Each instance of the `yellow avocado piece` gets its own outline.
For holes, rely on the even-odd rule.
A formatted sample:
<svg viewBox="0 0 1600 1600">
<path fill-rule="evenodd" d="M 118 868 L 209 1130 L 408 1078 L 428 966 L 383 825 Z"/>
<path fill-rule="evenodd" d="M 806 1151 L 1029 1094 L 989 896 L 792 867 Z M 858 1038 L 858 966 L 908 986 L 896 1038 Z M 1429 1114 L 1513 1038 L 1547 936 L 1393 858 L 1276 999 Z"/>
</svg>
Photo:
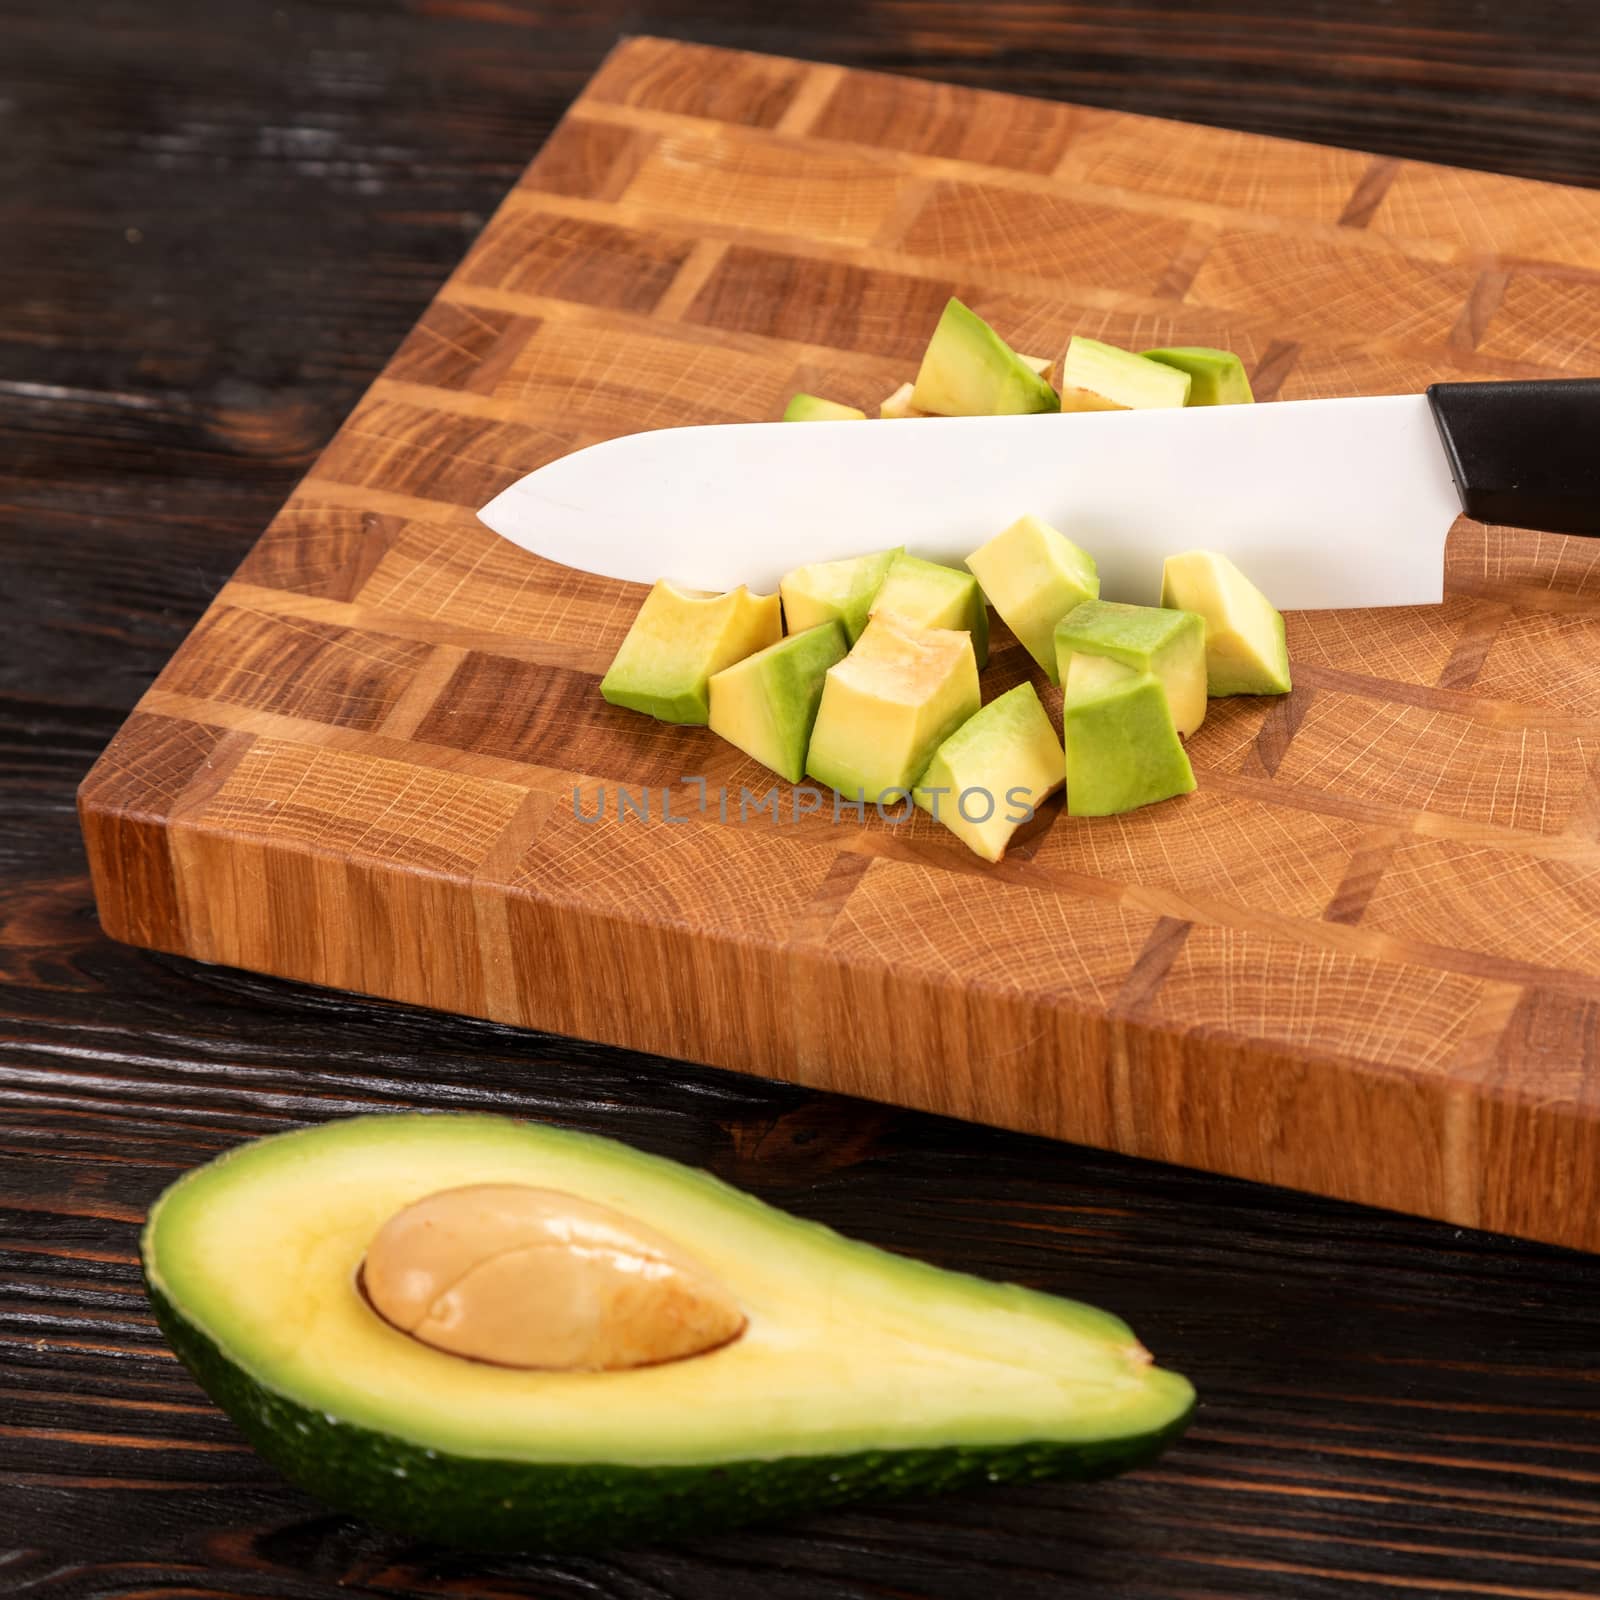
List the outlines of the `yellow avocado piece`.
<svg viewBox="0 0 1600 1600">
<path fill-rule="evenodd" d="M 722 594 L 682 589 L 663 579 L 652 587 L 600 686 L 607 702 L 674 723 L 706 725 L 709 717 L 709 677 L 741 659 L 775 642 L 782 636 L 782 612 L 778 594 L 754 595 L 744 585 Z"/>
<path fill-rule="evenodd" d="M 1207 689 L 1212 698 L 1244 694 L 1283 694 L 1292 688 L 1283 616 L 1229 558 L 1216 552 L 1194 551 L 1166 559 L 1163 573 L 1162 606 L 1200 614 L 1205 621 Z"/>
<path fill-rule="evenodd" d="M 980 691 L 971 635 L 964 631 L 916 627 L 886 612 L 872 617 L 850 655 L 828 671 L 806 761 L 806 774 L 848 796 L 890 804 L 911 790 L 939 745 L 980 707 Z"/>
<path fill-rule="evenodd" d="M 1102 342 L 1073 335 L 1061 365 L 1061 410 L 1078 411 L 1182 407 L 1187 401 L 1192 380 L 1189 373 Z"/>
<path fill-rule="evenodd" d="M 709 726 L 717 734 L 791 782 L 798 783 L 804 775 L 805 758 L 827 670 L 845 656 L 849 645 L 843 623 L 831 619 L 801 633 L 794 633 L 711 677 Z"/>
<path fill-rule="evenodd" d="M 1099 578 L 1093 557 L 1048 525 L 1032 515 L 1020 518 L 965 559 L 967 567 L 974 573 L 989 601 L 1054 684 L 1060 680 L 1054 640 L 1055 624 L 1072 608 L 1099 595 Z"/>
<path fill-rule="evenodd" d="M 1190 373 L 1191 385 L 1186 404 L 1192 407 L 1230 404 L 1253 403 L 1253 393 L 1242 361 L 1235 353 L 1207 347 L 1164 347 L 1141 352 L 1145 358 Z"/>
<path fill-rule="evenodd" d="M 814 563 L 791 570 L 779 581 L 782 606 L 788 633 L 801 633 L 831 620 L 842 622 L 851 645 L 860 637 L 876 597 L 900 549 L 895 548 L 866 555 L 825 562 Z"/>
<path fill-rule="evenodd" d="M 887 611 L 918 627 L 964 629 L 972 634 L 975 657 L 980 670 L 986 665 L 988 654 L 988 616 L 981 588 L 973 575 L 901 552 L 897 552 L 871 605 L 871 612 Z"/>
<path fill-rule="evenodd" d="M 911 399 L 912 405 L 925 412 L 947 416 L 1020 414 L 1058 411 L 1059 403 L 1054 389 L 983 320 L 956 298 L 949 300 L 923 356 Z"/>
<path fill-rule="evenodd" d="M 914 794 L 916 804 L 931 814 L 984 860 L 999 862 L 1013 834 L 1064 781 L 1064 750 L 1032 683 L 1022 683 L 985 706 L 939 746 Z"/>
<path fill-rule="evenodd" d="M 881 419 L 899 419 L 923 417 L 929 414 L 918 409 L 912 404 L 913 384 L 907 380 L 879 404 L 879 415 Z"/>
<path fill-rule="evenodd" d="M 797 393 L 790 400 L 783 415 L 782 421 L 827 421 L 866 420 L 865 412 L 857 408 L 805 393 Z"/>
</svg>

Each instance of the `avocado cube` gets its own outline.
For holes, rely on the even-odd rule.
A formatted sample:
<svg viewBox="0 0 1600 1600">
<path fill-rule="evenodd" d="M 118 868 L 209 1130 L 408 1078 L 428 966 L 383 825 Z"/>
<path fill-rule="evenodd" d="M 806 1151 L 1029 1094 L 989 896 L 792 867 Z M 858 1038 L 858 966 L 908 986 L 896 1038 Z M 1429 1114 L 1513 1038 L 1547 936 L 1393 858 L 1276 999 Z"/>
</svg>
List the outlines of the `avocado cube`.
<svg viewBox="0 0 1600 1600">
<path fill-rule="evenodd" d="M 852 646 L 864 630 L 871 607 L 892 564 L 901 551 L 899 547 L 871 554 L 796 568 L 782 578 L 779 586 L 787 629 L 796 634 L 835 618 L 843 623 Z"/>
<path fill-rule="evenodd" d="M 1042 666 L 1052 683 L 1060 682 L 1054 639 L 1055 624 L 1075 606 L 1099 596 L 1099 581 L 1095 562 L 1090 555 L 1040 519 L 1027 514 L 965 558 L 984 593 L 1032 657 Z"/>
<path fill-rule="evenodd" d="M 986 665 L 988 652 L 988 616 L 978 579 L 967 573 L 902 553 L 897 553 L 871 606 L 872 613 L 891 612 L 917 627 L 965 629 L 971 633 L 976 660 L 980 670 Z"/>
<path fill-rule="evenodd" d="M 846 655 L 849 646 L 843 625 L 834 619 L 797 634 L 792 634 L 712 676 L 709 682 L 709 725 L 712 731 L 794 784 L 800 782 L 827 670 Z"/>
<path fill-rule="evenodd" d="M 1079 411 L 1181 407 L 1186 403 L 1192 381 L 1188 373 L 1105 343 L 1080 336 L 1072 336 L 1062 363 L 1060 404 L 1063 411 Z"/>
<path fill-rule="evenodd" d="M 910 402 L 921 411 L 942 415 L 1003 415 L 1057 411 L 1060 405 L 1055 390 L 997 335 L 991 326 L 954 297 L 948 303 L 923 356 Z"/>
<path fill-rule="evenodd" d="M 922 417 L 928 414 L 916 408 L 912 401 L 914 385 L 909 381 L 902 384 L 879 404 L 879 415 L 881 419 L 900 419 Z"/>
<path fill-rule="evenodd" d="M 984 860 L 1001 861 L 1013 833 L 1064 780 L 1064 752 L 1033 684 L 1024 682 L 983 707 L 939 746 L 913 796 L 916 804 L 934 816 Z"/>
<path fill-rule="evenodd" d="M 708 682 L 713 674 L 780 639 L 782 631 L 779 595 L 752 595 L 745 585 L 723 594 L 682 589 L 663 579 L 651 589 L 600 685 L 605 700 L 671 723 L 705 725 L 709 714 Z"/>
<path fill-rule="evenodd" d="M 1143 351 L 1145 358 L 1187 373 L 1192 377 L 1187 406 L 1201 406 L 1253 403 L 1254 397 L 1242 361 L 1232 352 L 1203 347 L 1167 347 Z"/>
<path fill-rule="evenodd" d="M 781 420 L 788 422 L 805 421 L 829 421 L 866 420 L 865 411 L 806 393 L 796 393 L 789 401 Z"/>
<path fill-rule="evenodd" d="M 1150 672 L 1167 692 L 1177 733 L 1186 737 L 1200 727 L 1206 712 L 1205 623 L 1202 617 L 1190 612 L 1093 600 L 1077 606 L 1057 623 L 1054 636 L 1061 682 L 1065 683 L 1068 657 L 1075 654 L 1105 657 L 1141 672 Z"/>
<path fill-rule="evenodd" d="M 1196 786 L 1189 758 L 1175 729 L 1166 693 L 1158 677 L 1106 657 L 1072 654 L 1064 672 L 1063 736 L 1068 815 L 1083 817 L 1114 815 L 1194 790 Z"/>
<path fill-rule="evenodd" d="M 1292 688 L 1284 618 L 1229 558 L 1216 552 L 1195 551 L 1167 558 L 1163 570 L 1162 605 L 1200 614 L 1205 623 L 1207 691 L 1210 696 L 1289 693 Z"/>
<path fill-rule="evenodd" d="M 887 614 L 873 617 L 848 656 L 828 670 L 806 761 L 806 774 L 846 795 L 889 804 L 909 793 L 941 743 L 980 708 L 976 661 L 969 632 L 915 627 Z"/>
</svg>

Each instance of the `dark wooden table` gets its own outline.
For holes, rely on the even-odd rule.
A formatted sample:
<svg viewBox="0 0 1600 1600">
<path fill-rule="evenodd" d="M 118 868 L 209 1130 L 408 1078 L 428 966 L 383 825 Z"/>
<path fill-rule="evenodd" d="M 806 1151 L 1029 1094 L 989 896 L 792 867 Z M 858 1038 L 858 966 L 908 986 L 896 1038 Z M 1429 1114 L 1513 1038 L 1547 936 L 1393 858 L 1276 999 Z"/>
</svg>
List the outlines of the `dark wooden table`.
<svg viewBox="0 0 1600 1600">
<path fill-rule="evenodd" d="M 983 5 L 949 0 L 552 4 L 545 0 L 283 0 L 0 0 L 0 848 L 0 1593 L 31 1596 L 437 1594 L 662 1597 L 770 1596 L 1589 1596 L 1600 1592 L 1600 1261 L 545 1037 L 323 993 L 113 946 L 98 932 L 73 817 L 75 784 L 619 32 L 647 30 L 1600 185 L 1600 20 L 1588 0 L 1529 0 L 1514 9 L 1435 3 Z M 135 1233 L 148 1201 L 181 1171 L 241 1139 L 354 1111 L 410 1106 L 498 1108 L 603 1132 L 714 1170 L 774 1201 L 894 1249 L 1106 1303 L 1200 1386 L 1204 1406 L 1188 1439 L 1152 1471 L 1088 1490 L 1049 1486 L 837 1513 L 780 1529 L 589 1559 L 484 1561 L 418 1546 L 327 1513 L 277 1481 L 169 1358 L 146 1313 L 135 1266 Z"/>
</svg>

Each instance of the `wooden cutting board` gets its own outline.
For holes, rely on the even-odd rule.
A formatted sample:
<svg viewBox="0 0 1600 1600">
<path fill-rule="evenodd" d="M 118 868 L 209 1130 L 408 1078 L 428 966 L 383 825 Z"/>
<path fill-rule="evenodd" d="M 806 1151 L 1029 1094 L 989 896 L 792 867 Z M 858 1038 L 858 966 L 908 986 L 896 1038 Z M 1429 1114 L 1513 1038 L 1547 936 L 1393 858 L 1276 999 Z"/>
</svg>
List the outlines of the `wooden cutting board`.
<svg viewBox="0 0 1600 1600">
<path fill-rule="evenodd" d="M 955 291 L 1024 351 L 1056 355 L 1074 330 L 1131 346 L 1202 343 L 1240 350 L 1263 399 L 1419 390 L 1433 379 L 1592 371 L 1600 359 L 1600 194 L 660 40 L 633 39 L 616 50 L 82 786 L 82 820 L 104 927 L 116 937 L 182 955 L 567 1033 L 1582 1247 L 1600 1249 L 1600 543 L 1458 524 L 1440 607 L 1292 615 L 1293 696 L 1217 702 L 1192 743 L 1198 794 L 1116 820 L 1068 820 L 1053 803 L 991 869 L 920 813 L 904 824 L 764 813 L 738 818 L 740 786 L 764 793 L 769 775 L 704 730 L 669 728 L 605 705 L 596 684 L 644 592 L 527 557 L 477 524 L 473 510 L 521 473 L 589 441 L 651 426 L 770 418 L 802 387 L 869 408 L 911 374 L 941 305 Z M 987 693 L 1020 681 L 1027 661 L 1000 628 Z M 649 819 L 617 819 L 617 787 L 649 791 Z"/>
</svg>

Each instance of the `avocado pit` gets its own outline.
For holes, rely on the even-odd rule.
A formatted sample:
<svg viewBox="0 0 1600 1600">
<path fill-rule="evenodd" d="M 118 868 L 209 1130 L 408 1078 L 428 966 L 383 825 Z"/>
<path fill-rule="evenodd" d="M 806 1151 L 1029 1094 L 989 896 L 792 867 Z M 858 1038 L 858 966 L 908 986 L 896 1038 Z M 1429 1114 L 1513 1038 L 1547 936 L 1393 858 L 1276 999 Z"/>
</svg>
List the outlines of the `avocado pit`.
<svg viewBox="0 0 1600 1600">
<path fill-rule="evenodd" d="M 682 1360 L 725 1346 L 744 1331 L 747 1319 L 725 1284 L 676 1244 L 619 1211 L 568 1193 L 519 1184 L 483 1184 L 440 1190 L 401 1209 L 377 1231 L 360 1270 L 360 1287 L 377 1316 L 421 1343 L 456 1356 L 514 1368 L 568 1371 L 613 1371 Z"/>
</svg>

